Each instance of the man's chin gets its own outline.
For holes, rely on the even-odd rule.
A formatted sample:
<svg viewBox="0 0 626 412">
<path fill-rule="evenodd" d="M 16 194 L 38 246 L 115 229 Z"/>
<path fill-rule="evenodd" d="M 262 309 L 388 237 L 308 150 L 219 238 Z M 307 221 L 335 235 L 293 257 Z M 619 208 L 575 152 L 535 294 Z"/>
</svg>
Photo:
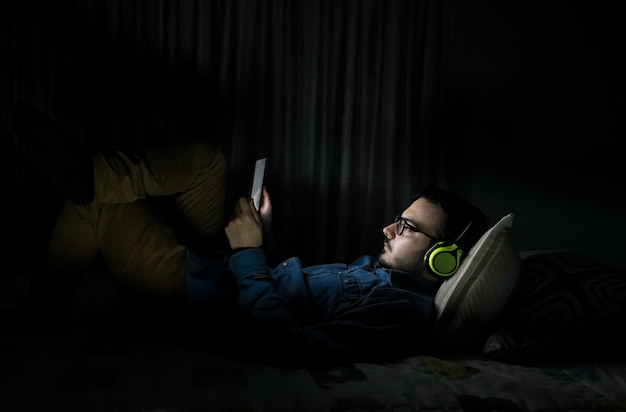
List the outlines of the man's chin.
<svg viewBox="0 0 626 412">
<path fill-rule="evenodd" d="M 378 262 L 384 267 L 390 268 L 388 267 L 390 267 L 388 262 L 385 257 L 386 253 L 384 252 L 378 256 Z"/>
</svg>

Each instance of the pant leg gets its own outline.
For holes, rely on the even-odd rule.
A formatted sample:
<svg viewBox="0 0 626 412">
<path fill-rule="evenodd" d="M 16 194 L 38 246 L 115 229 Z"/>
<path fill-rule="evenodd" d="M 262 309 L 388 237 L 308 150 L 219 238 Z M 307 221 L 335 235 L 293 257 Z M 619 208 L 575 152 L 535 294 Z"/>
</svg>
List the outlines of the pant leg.
<svg viewBox="0 0 626 412">
<path fill-rule="evenodd" d="M 94 175 L 95 187 L 94 204 L 107 203 L 126 203 L 152 196 L 177 195 L 175 200 L 177 208 L 190 227 L 202 236 L 211 236 L 223 229 L 224 221 L 224 207 L 227 179 L 227 165 L 225 157 L 218 147 L 202 142 L 192 142 L 173 145 L 163 149 L 146 151 L 140 158 L 135 159 L 117 151 L 114 156 L 94 155 Z"/>
<path fill-rule="evenodd" d="M 100 252 L 110 272 L 117 290 L 124 295 L 142 297 L 160 301 L 179 300 L 186 295 L 186 248 L 178 243 L 172 229 L 165 225 L 143 199 L 130 203 L 108 204 L 80 206 L 67 202 L 59 215 L 52 233 L 48 257 L 47 272 L 57 279 L 69 278 L 88 271 Z"/>
<path fill-rule="evenodd" d="M 163 301 L 179 301 L 186 297 L 187 248 L 179 243 L 174 232 L 148 204 L 144 199 L 148 196 L 176 195 L 175 201 L 178 211 L 194 230 L 202 236 L 210 236 L 222 230 L 224 222 L 224 203 L 226 184 L 226 161 L 219 148 L 205 143 L 196 142 L 187 144 L 180 144 L 164 149 L 146 152 L 139 160 L 117 152 L 112 156 L 94 155 L 95 194 L 93 202 L 86 206 L 78 206 L 66 201 L 53 230 L 49 251 L 48 270 L 57 278 L 87 271 L 100 252 L 112 275 L 115 286 L 121 294 Z"/>
<path fill-rule="evenodd" d="M 156 301 L 183 301 L 186 296 L 186 276 L 187 270 L 186 247 L 178 243 L 173 230 L 163 222 L 142 199 L 131 203 L 107 204 L 95 206 L 93 212 L 97 219 L 96 229 L 100 252 L 111 273 L 116 290 L 122 295 L 144 300 L 143 298 Z"/>
<path fill-rule="evenodd" d="M 99 244 L 96 231 L 96 222 L 89 207 L 75 205 L 69 201 L 65 201 L 56 220 L 51 234 L 46 267 L 48 271 L 55 273 L 84 273 L 90 268 L 97 258 L 99 250 Z"/>
</svg>

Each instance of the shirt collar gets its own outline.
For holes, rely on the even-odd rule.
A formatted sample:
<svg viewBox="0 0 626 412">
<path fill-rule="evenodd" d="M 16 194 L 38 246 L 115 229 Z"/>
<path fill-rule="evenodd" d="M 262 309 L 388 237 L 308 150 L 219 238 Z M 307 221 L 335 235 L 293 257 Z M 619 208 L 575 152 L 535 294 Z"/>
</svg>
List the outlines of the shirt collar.
<svg viewBox="0 0 626 412">
<path fill-rule="evenodd" d="M 386 268 L 376 259 L 372 264 L 373 269 L 384 269 L 389 275 L 389 280 L 392 286 L 416 292 L 434 296 L 437 292 L 441 284 L 442 283 L 434 283 L 426 280 L 415 274 L 397 270 Z"/>
<path fill-rule="evenodd" d="M 390 270 L 390 280 L 392 285 L 401 289 L 404 289 L 420 293 L 423 293 L 434 296 L 439 288 L 440 283 L 434 283 L 422 278 L 418 275 L 396 270 Z"/>
</svg>

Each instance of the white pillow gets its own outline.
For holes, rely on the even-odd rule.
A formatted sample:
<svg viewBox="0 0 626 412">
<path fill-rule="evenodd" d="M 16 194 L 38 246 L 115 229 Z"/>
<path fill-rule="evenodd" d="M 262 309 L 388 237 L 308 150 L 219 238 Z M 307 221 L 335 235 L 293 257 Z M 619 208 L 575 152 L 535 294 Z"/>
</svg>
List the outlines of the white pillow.
<svg viewBox="0 0 626 412">
<path fill-rule="evenodd" d="M 520 257 L 513 247 L 510 234 L 514 215 L 508 214 L 486 232 L 470 250 L 455 275 L 443 282 L 435 297 L 436 315 L 431 343 L 433 350 L 461 350 L 473 348 L 481 334 L 500 312 L 512 294 L 517 284 L 520 271 Z"/>
</svg>

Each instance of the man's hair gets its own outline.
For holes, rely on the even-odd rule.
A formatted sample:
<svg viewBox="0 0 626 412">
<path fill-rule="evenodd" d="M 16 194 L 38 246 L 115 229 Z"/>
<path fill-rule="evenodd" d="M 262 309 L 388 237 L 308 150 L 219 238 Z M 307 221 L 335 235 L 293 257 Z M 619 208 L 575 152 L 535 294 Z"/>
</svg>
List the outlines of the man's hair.
<svg viewBox="0 0 626 412">
<path fill-rule="evenodd" d="M 461 236 L 457 243 L 460 248 L 465 251 L 464 256 L 469 250 L 489 228 L 487 216 L 477 207 L 464 198 L 447 190 L 435 187 L 426 187 L 413 196 L 413 201 L 419 198 L 424 198 L 430 202 L 439 205 L 446 214 L 447 218 L 445 224 L 439 228 L 437 235 L 440 241 L 455 242 Z"/>
</svg>

